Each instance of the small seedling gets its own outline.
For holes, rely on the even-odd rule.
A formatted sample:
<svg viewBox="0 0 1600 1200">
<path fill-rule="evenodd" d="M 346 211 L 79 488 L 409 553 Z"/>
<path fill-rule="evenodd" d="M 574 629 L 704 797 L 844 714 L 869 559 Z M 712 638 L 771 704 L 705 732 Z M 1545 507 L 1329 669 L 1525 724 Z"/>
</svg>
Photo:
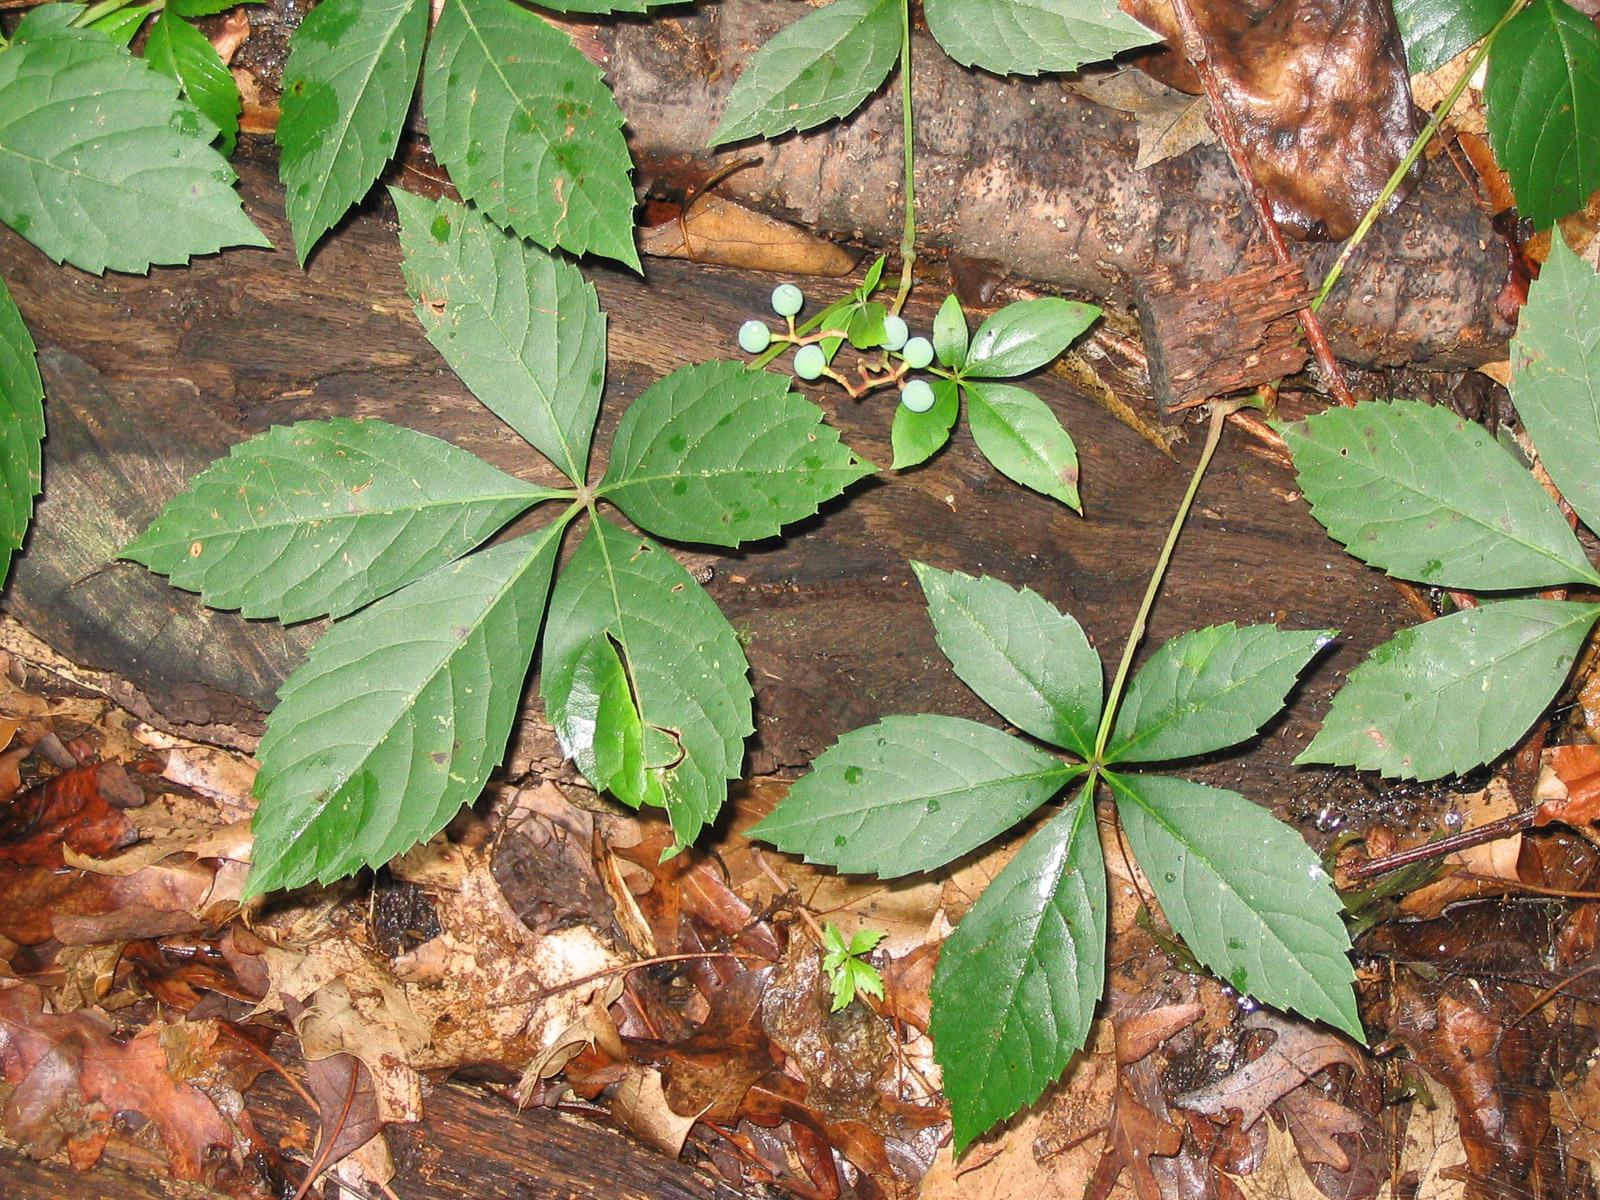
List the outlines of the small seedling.
<svg viewBox="0 0 1600 1200">
<path fill-rule="evenodd" d="M 846 941 L 842 932 L 833 922 L 826 922 L 823 933 L 825 953 L 823 969 L 829 977 L 832 991 L 831 1011 L 838 1012 L 847 1007 L 859 992 L 881 1000 L 884 996 L 882 975 L 866 958 L 886 936 L 886 932 L 867 929 L 859 930 Z"/>
</svg>

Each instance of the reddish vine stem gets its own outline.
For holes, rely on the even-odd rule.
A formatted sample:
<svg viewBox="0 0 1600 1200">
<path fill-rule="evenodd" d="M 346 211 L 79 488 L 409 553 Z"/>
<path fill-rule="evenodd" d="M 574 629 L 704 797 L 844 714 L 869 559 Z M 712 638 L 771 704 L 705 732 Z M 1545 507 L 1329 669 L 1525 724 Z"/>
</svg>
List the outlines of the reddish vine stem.
<svg viewBox="0 0 1600 1200">
<path fill-rule="evenodd" d="M 1353 865 L 1345 872 L 1351 880 L 1365 880 L 1418 863 L 1491 842 L 1524 830 L 1534 825 L 1538 812 L 1537 807 L 1529 807 L 1500 819 L 1427 843 Z"/>
<path fill-rule="evenodd" d="M 1282 267 L 1296 265 L 1288 250 L 1264 189 L 1251 167 L 1206 48 L 1203 37 L 1187 0 L 1172 0 L 1180 27 L 1185 55 L 1199 76 L 1220 138 L 1252 206 L 1275 262 Z M 1316 314 L 1308 304 L 1296 311 L 1298 319 L 1329 389 L 1340 404 L 1353 407 L 1356 402 Z"/>
</svg>

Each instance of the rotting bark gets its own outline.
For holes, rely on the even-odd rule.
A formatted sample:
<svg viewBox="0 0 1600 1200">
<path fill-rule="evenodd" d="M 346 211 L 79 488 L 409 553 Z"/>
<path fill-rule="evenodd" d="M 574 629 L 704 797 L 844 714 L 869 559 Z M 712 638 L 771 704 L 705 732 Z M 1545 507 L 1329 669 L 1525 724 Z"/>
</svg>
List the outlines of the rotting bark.
<svg viewBox="0 0 1600 1200">
<path fill-rule="evenodd" d="M 1149 266 L 1181 267 L 1191 279 L 1217 279 L 1244 268 L 1246 249 L 1256 236 L 1248 205 L 1221 147 L 1202 147 L 1136 172 L 1133 119 L 1073 94 L 1059 79 L 1004 80 L 958 67 L 926 36 L 914 48 L 920 231 L 929 246 L 1004 263 L 1017 275 L 1048 286 L 1128 300 L 1135 279 Z M 817 229 L 891 247 L 899 237 L 898 84 L 892 84 L 852 118 L 808 133 L 709 153 L 705 148 L 731 85 L 754 50 L 794 15 L 796 6 L 777 0 L 727 0 L 689 13 L 590 29 L 579 44 L 603 62 L 626 115 L 645 180 L 687 185 L 738 158 L 758 153 L 762 160 L 721 183 L 722 192 Z M 1321 312 L 1338 356 L 1363 365 L 1411 362 L 1438 368 L 1469 366 L 1502 355 L 1509 328 L 1496 316 L 1495 300 L 1507 280 L 1508 256 L 1460 176 L 1439 163 L 1408 201 L 1381 221 L 1356 259 L 1354 274 Z M 1333 261 L 1336 247 L 1295 247 L 1313 281 Z"/>
</svg>

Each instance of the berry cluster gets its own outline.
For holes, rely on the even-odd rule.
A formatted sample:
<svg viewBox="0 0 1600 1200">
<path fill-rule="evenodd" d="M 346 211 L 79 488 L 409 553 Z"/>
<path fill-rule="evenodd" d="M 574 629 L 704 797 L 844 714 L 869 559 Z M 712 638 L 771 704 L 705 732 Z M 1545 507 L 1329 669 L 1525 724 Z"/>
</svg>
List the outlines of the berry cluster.
<svg viewBox="0 0 1600 1200">
<path fill-rule="evenodd" d="M 828 328 L 829 309 L 822 314 L 824 328 L 808 333 L 796 327 L 795 319 L 805 304 L 801 288 L 787 282 L 773 289 L 771 309 L 784 320 L 785 328 L 775 331 L 762 319 L 746 320 L 738 330 L 738 346 L 748 354 L 761 355 L 775 346 L 794 346 L 793 371 L 798 378 L 809 381 L 825 377 L 837 382 L 854 398 L 877 388 L 893 385 L 900 389 L 900 402 L 912 412 L 926 412 L 934 406 L 936 396 L 930 384 L 922 379 L 905 379 L 908 371 L 928 369 L 934 359 L 934 347 L 927 337 L 912 336 L 904 319 L 876 304 L 866 304 L 866 292 L 857 301 L 847 328 Z M 846 341 L 864 354 L 858 366 L 859 380 L 853 381 L 832 366 L 833 356 Z"/>
</svg>

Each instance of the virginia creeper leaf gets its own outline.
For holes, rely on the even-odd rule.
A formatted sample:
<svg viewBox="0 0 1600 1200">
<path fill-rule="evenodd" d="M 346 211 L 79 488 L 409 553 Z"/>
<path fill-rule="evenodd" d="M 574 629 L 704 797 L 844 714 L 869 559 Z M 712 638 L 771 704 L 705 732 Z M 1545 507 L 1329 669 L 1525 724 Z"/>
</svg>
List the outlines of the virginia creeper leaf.
<svg viewBox="0 0 1600 1200">
<path fill-rule="evenodd" d="M 1506 0 L 1394 0 L 1393 10 L 1407 53 L 1411 73 L 1424 73 L 1434 71 L 1483 38 L 1496 24 L 1509 6 Z"/>
<path fill-rule="evenodd" d="M 1073 1053 L 1084 1044 L 1104 983 L 1107 903 L 1105 869 L 1096 828 L 1091 788 L 1085 785 L 1077 799 L 1036 832 L 987 888 L 942 946 L 933 983 L 930 1033 L 952 1111 L 955 1151 L 959 1155 L 972 1140 L 1033 1101 L 1063 1073 Z"/>
<path fill-rule="evenodd" d="M 884 879 L 934 869 L 984 844 L 1034 811 L 1084 769 L 1060 761 L 1014 737 L 967 719 L 930 715 L 894 716 L 846 734 L 813 762 L 811 771 L 796 782 L 773 812 L 749 832 L 751 836 L 846 872 L 871 872 Z"/>
<path fill-rule="evenodd" d="M 788 523 L 814 514 L 820 505 L 874 469 L 851 453 L 814 403 L 789 390 L 789 377 L 747 369 L 741 362 L 713 361 L 680 368 L 649 387 L 624 413 L 612 444 L 609 467 L 598 491 L 642 527 L 664 538 L 726 546 L 772 536 Z"/>
<path fill-rule="evenodd" d="M 1016 482 L 1082 511 L 1078 488 L 1079 470 L 1075 445 L 1052 411 L 1035 394 L 1014 385 L 991 383 L 966 384 L 968 422 L 979 449 L 994 467 Z"/>
<path fill-rule="evenodd" d="M 561 493 L 530 485 L 441 440 L 383 422 L 336 419 L 276 427 L 236 446 L 193 481 L 123 553 L 204 599 L 212 607 L 291 622 L 327 615 L 340 617 L 462 555 L 533 504 Z"/>
<path fill-rule="evenodd" d="M 1484 92 L 1488 128 L 1496 160 L 1509 175 L 1520 215 L 1541 228 L 1580 208 L 1600 183 L 1600 33 L 1590 18 L 1560 0 L 1530 0 L 1530 4 L 1501 30 L 1490 57 Z"/>
<path fill-rule="evenodd" d="M 896 405 L 892 424 L 893 470 L 903 470 L 923 463 L 946 444 L 959 413 L 959 390 L 954 380 L 936 379 L 931 383 L 936 398 L 933 407 L 922 413 L 914 412 L 903 404 Z"/>
<path fill-rule="evenodd" d="M 1010 378 L 1025 374 L 1054 360 L 1099 317 L 1101 310 L 1096 306 L 1048 297 L 1012 303 L 986 319 L 972 338 L 961 373 L 964 379 Z"/>
<path fill-rule="evenodd" d="M 1342 904 L 1316 855 L 1292 829 L 1239 794 L 1167 775 L 1108 776 L 1125 834 L 1172 927 L 1201 962 L 1241 993 L 1330 1024 L 1360 1041 L 1365 1040 L 1355 1001 L 1349 939 L 1341 919 Z"/>
<path fill-rule="evenodd" d="M 562 707 L 546 714 L 564 744 L 576 747 L 575 764 L 596 787 L 637 808 L 648 802 L 662 807 L 664 795 L 658 773 L 648 771 L 646 761 L 645 730 L 632 696 L 626 670 L 609 635 L 594 637 L 576 656 L 570 690 L 562 698 Z"/>
<path fill-rule="evenodd" d="M 461 193 L 499 224 L 546 247 L 559 246 L 576 254 L 597 253 L 640 269 L 633 238 L 634 195 L 629 176 L 632 165 L 621 131 L 624 119 L 598 68 L 584 57 L 566 34 L 510 0 L 447 0 L 432 37 L 424 83 L 424 109 L 434 152 Z"/>
<path fill-rule="evenodd" d="M 179 84 L 100 35 L 85 30 L 82 37 L 57 34 L 18 42 L 0 56 L 0 219 L 51 257 L 97 274 L 109 269 L 143 273 L 151 264 L 179 264 L 227 246 L 270 244 L 243 213 L 232 168 L 210 143 L 217 132 L 195 107 L 179 97 Z"/>
<path fill-rule="evenodd" d="M 45 433 L 42 383 L 36 360 L 36 348 L 5 282 L 0 279 L 0 586 L 5 582 L 13 552 L 22 545 L 41 484 L 41 443 Z"/>
<path fill-rule="evenodd" d="M 947 368 L 958 369 L 965 365 L 969 339 L 969 334 L 965 316 L 958 298 L 953 294 L 947 296 L 935 317 L 932 329 L 932 339 L 938 361 Z"/>
<path fill-rule="evenodd" d="M 924 11 L 930 32 L 951 57 L 964 66 L 977 66 L 997 74 L 1037 75 L 1041 72 L 1075 72 L 1083 65 L 1109 59 L 1122 51 L 1158 41 L 1158 36 L 1119 9 L 1115 0 L 926 0 Z"/>
<path fill-rule="evenodd" d="M 476 211 L 449 200 L 428 201 L 397 189 L 391 191 L 401 219 L 402 266 L 415 310 L 428 337 L 475 396 L 576 483 L 583 483 L 605 374 L 607 325 L 594 290 L 572 265 L 505 232 Z"/>
<path fill-rule="evenodd" d="M 748 667 L 736 634 L 723 614 L 675 558 L 654 541 L 625 531 L 603 518 L 591 526 L 555 586 L 545 637 L 539 688 L 549 714 L 569 709 L 579 658 L 597 636 L 614 640 L 628 669 L 650 760 L 654 762 L 678 847 L 688 845 L 716 815 L 726 797 L 726 782 L 740 774 L 745 738 L 753 729 Z M 651 730 L 676 739 L 681 756 L 668 766 L 651 749 Z M 561 733 L 564 752 L 576 759 L 589 751 L 570 726 Z"/>
<path fill-rule="evenodd" d="M 758 136 L 771 138 L 790 130 L 805 130 L 851 113 L 885 81 L 900 52 L 900 8 L 896 0 L 836 0 L 809 12 L 771 38 L 754 56 L 728 95 L 724 113 L 709 143 L 714 146 Z"/>
<path fill-rule="evenodd" d="M 1600 528 L 1600 407 L 1600 276 L 1568 248 L 1558 229 L 1539 277 L 1531 286 L 1512 344 L 1513 370 L 1511 388 L 1516 410 L 1539 451 L 1540 460 L 1564 497 L 1592 531 Z"/>
<path fill-rule="evenodd" d="M 1333 408 L 1282 430 L 1297 469 L 1299 483 L 1317 520 L 1356 557 L 1398 577 L 1441 587 L 1502 590 L 1542 587 L 1574 581 L 1600 581 L 1553 501 L 1530 475 L 1483 428 L 1440 407 L 1413 401 L 1370 402 L 1350 408 Z"/>
<path fill-rule="evenodd" d="M 1282 708 L 1287 694 L 1305 665 L 1335 636 L 1332 630 L 1286 631 L 1269 624 L 1240 628 L 1232 622 L 1187 632 L 1164 643 L 1138 671 L 1127 688 L 1107 750 L 1107 762 L 1148 762 L 1189 757 L 1221 749 L 1251 737 Z"/>
<path fill-rule="evenodd" d="M 332 627 L 283 686 L 259 748 L 253 859 L 246 895 L 337 879 L 364 866 L 378 866 L 439 831 L 462 806 L 475 800 L 504 751 L 534 648 L 560 540 L 561 521 L 532 534 L 467 557 L 431 574 Z"/>
<path fill-rule="evenodd" d="M 925 594 L 939 645 L 961 679 L 1006 720 L 1029 734 L 1087 758 L 1091 755 L 1102 705 L 1102 665 L 1078 622 L 1029 589 L 1015 589 L 998 580 L 942 571 L 919 562 L 911 563 Z"/>
<path fill-rule="evenodd" d="M 242 103 L 237 83 L 210 40 L 193 26 L 170 12 L 163 12 L 154 23 L 146 42 L 144 56 L 151 66 L 180 81 L 185 96 L 220 131 L 222 155 L 232 155 L 238 130 Z"/>
<path fill-rule="evenodd" d="M 1490 761 L 1509 748 L 1541 714 L 1567 676 L 1589 630 L 1600 613 L 1600 605 L 1521 598 L 1483 605 L 1401 631 L 1357 667 L 1335 699 L 1320 731 L 1296 762 L 1331 763 L 1375 770 L 1389 776 L 1425 780 L 1463 772 Z"/>
<path fill-rule="evenodd" d="M 296 252 L 302 265 L 323 235 L 367 192 L 395 152 L 417 81 L 428 24 L 429 0 L 325 0 L 309 11 L 291 38 L 276 139 L 281 149 L 280 170 Z"/>
</svg>

